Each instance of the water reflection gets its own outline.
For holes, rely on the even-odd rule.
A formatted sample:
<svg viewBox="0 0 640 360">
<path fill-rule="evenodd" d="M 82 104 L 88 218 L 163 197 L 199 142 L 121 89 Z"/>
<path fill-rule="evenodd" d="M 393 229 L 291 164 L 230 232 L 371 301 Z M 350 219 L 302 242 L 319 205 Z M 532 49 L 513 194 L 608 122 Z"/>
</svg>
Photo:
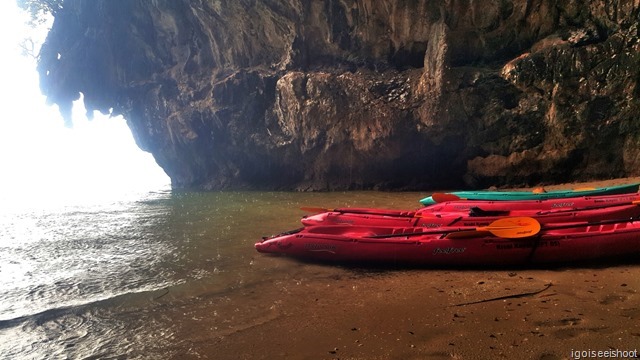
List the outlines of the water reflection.
<svg viewBox="0 0 640 360">
<path fill-rule="evenodd" d="M 306 282 L 354 274 L 353 270 L 300 263 L 290 259 L 266 256 L 255 251 L 252 245 L 261 237 L 300 226 L 301 206 L 341 207 L 350 206 L 373 206 L 395 208 L 417 208 L 421 194 L 361 192 L 347 193 L 214 192 L 160 192 L 120 201 L 50 210 L 14 212 L 0 217 L 0 275 L 2 279 L 0 297 L 0 336 L 7 340 L 0 347 L 0 358 L 84 357 L 95 358 L 124 356 L 145 358 L 164 357 L 185 353 L 198 330 L 221 335 L 267 321 L 281 314 L 278 297 L 291 283 L 303 286 Z"/>
</svg>

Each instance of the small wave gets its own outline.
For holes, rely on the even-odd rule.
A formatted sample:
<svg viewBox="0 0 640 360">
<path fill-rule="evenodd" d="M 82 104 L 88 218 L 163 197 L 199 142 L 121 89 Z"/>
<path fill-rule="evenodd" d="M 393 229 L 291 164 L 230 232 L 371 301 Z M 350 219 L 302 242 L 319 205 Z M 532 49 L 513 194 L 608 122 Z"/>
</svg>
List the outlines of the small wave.
<svg viewBox="0 0 640 360">
<path fill-rule="evenodd" d="M 0 319 L 0 330 L 9 328 L 21 325 L 27 322 L 32 322 L 36 325 L 40 325 L 44 323 L 65 315 L 76 314 L 86 311 L 87 308 L 94 307 L 106 307 L 112 302 L 116 302 L 130 296 L 145 294 L 151 294 L 158 291 L 157 298 L 161 297 L 168 288 L 173 286 L 181 284 L 176 282 L 175 284 L 165 285 L 159 287 L 147 289 L 140 289 L 136 291 L 130 291 L 103 297 L 73 304 L 50 308 L 41 311 L 5 319 Z"/>
<path fill-rule="evenodd" d="M 155 344 L 161 340 L 164 344 L 173 332 L 164 331 L 157 335 L 144 316 L 146 303 L 154 303 L 160 306 L 164 306 L 162 301 L 155 302 L 169 291 L 166 287 L 152 290 L 129 292 L 87 302 L 53 308 L 27 315 L 0 321 L 0 337 L 7 341 L 0 342 L 0 358 L 28 358 L 37 359 L 44 358 L 77 359 L 129 358 L 134 349 L 144 347 L 150 343 Z"/>
</svg>

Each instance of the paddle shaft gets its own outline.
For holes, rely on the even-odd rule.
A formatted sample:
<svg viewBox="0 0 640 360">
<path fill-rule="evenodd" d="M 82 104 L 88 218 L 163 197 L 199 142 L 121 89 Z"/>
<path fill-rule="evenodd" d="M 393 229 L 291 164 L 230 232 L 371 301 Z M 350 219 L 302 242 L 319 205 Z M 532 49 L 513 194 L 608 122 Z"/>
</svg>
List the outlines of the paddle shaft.
<svg viewBox="0 0 640 360">
<path fill-rule="evenodd" d="M 389 216 L 392 217 L 402 217 L 411 218 L 415 217 L 415 211 L 404 211 L 399 210 L 396 213 L 393 209 L 388 212 L 363 210 L 346 208 L 338 208 L 334 209 L 315 207 L 301 207 L 300 209 L 304 211 L 314 212 L 318 213 L 327 212 L 350 213 L 354 214 L 367 215 Z M 406 214 L 402 213 L 406 212 Z"/>
<path fill-rule="evenodd" d="M 410 233 L 381 235 L 375 235 L 367 238 L 387 238 L 411 236 L 435 234 L 451 234 L 461 232 L 491 232 L 500 237 L 511 238 L 524 237 L 533 236 L 541 231 L 583 227 L 601 225 L 614 224 L 637 221 L 640 217 L 632 217 L 621 219 L 614 219 L 598 221 L 552 225 L 541 228 L 537 220 L 530 218 L 532 222 L 537 224 L 537 228 L 533 227 L 531 223 L 520 226 L 516 224 L 504 226 L 491 226 L 501 220 L 498 220 L 490 225 L 485 227 L 479 227 L 475 228 L 471 227 L 466 228 L 446 229 L 442 229 Z M 508 234 L 502 236 L 494 232 L 506 231 Z"/>
<path fill-rule="evenodd" d="M 368 236 L 368 238 L 388 238 L 412 236 L 434 234 L 449 234 L 461 232 L 489 232 L 498 237 L 512 238 L 516 238 L 532 236 L 536 234 L 540 231 L 540 225 L 538 221 L 533 218 L 527 217 L 506 217 L 495 221 L 487 226 L 475 227 L 469 227 L 449 229 L 441 229 L 408 233 L 389 234 Z"/>
<path fill-rule="evenodd" d="M 615 219 L 596 221 L 581 222 L 575 223 L 555 225 L 546 226 L 540 229 L 540 231 L 551 230 L 569 229 L 574 228 L 599 225 L 618 224 L 640 220 L 640 217 L 629 217 L 631 218 L 619 219 Z M 454 233 L 467 231 L 472 232 L 474 231 L 479 232 L 490 232 L 491 226 L 484 226 L 486 227 L 472 228 L 474 227 L 441 230 L 425 231 L 401 234 L 379 235 L 369 236 L 372 238 L 378 238 L 397 237 L 418 235 L 445 234 Z M 519 227 L 515 226 L 511 228 L 515 230 Z M 504 227 L 506 230 L 508 227 Z"/>
<path fill-rule="evenodd" d="M 616 203 L 612 203 L 603 205 L 599 205 L 580 207 L 568 208 L 564 209 L 542 210 L 535 213 L 536 216 L 543 215 L 551 215 L 561 213 L 579 212 L 582 211 L 603 209 L 615 207 L 619 206 L 640 205 L 640 200 L 635 200 L 635 201 Z M 513 211 L 528 211 L 526 210 L 485 210 L 480 207 L 473 207 L 469 209 L 477 208 L 481 212 L 486 212 L 490 215 L 484 215 L 483 214 L 477 215 L 470 214 L 471 217 L 496 216 L 507 216 Z M 414 216 L 423 218 L 428 216 L 421 216 L 422 213 L 418 213 Z M 489 214 L 494 212 L 499 214 L 493 215 Z"/>
</svg>

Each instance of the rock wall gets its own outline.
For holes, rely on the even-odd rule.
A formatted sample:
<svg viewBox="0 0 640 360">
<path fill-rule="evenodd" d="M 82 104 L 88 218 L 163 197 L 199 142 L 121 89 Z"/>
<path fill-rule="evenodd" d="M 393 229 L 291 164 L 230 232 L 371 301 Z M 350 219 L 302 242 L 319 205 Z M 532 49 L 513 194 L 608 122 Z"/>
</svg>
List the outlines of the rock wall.
<svg viewBox="0 0 640 360">
<path fill-rule="evenodd" d="M 87 109 L 124 116 L 141 148 L 151 152 L 178 188 L 222 189 L 231 188 L 319 190 L 334 189 L 416 189 L 526 185 L 640 175 L 640 103 L 639 0 L 578 1 L 524 0 L 446 0 L 442 1 L 330 0 L 321 1 L 285 0 L 66 0 L 40 53 L 41 90 L 68 115 L 72 103 L 82 92 Z"/>
</svg>

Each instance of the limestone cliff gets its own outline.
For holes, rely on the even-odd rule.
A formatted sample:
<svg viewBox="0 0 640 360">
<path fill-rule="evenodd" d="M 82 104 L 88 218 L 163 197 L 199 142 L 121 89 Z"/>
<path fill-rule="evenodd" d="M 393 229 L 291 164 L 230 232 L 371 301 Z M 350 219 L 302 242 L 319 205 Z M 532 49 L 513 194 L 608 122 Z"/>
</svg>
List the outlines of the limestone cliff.
<svg viewBox="0 0 640 360">
<path fill-rule="evenodd" d="M 442 1 L 340 0 L 155 0 L 66 0 L 41 51 L 39 68 L 43 93 L 65 113 L 82 92 L 87 109 L 124 115 L 140 147 L 151 152 L 178 188 L 334 189 L 381 188 L 391 189 L 475 187 L 561 182 L 640 174 L 640 87 L 639 0 L 580 1 L 576 0 L 446 0 Z"/>
</svg>

